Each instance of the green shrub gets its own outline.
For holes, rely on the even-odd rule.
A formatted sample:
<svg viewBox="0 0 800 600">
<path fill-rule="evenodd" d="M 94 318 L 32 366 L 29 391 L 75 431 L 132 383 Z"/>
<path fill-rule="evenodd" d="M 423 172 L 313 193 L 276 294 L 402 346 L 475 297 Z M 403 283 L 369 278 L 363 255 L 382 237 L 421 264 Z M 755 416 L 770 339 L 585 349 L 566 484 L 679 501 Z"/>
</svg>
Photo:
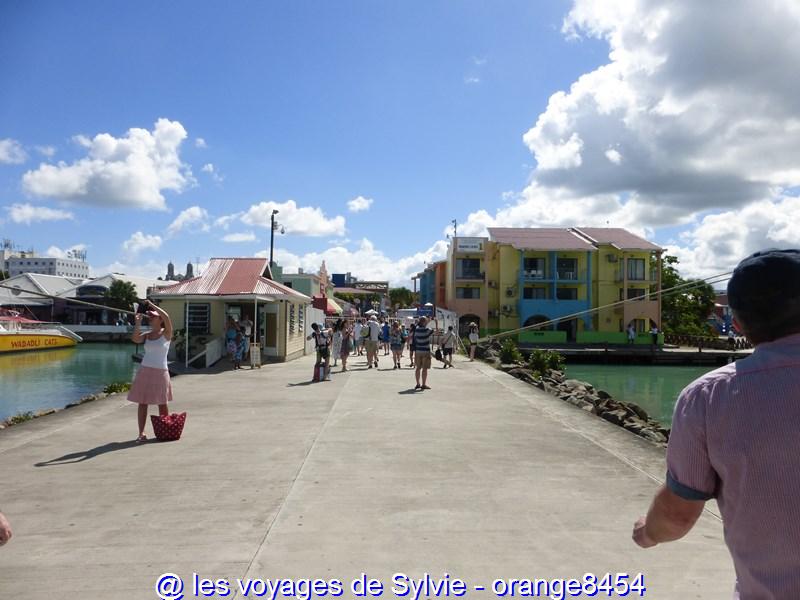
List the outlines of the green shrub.
<svg viewBox="0 0 800 600">
<path fill-rule="evenodd" d="M 510 339 L 506 339 L 502 343 L 499 355 L 500 361 L 505 364 L 512 364 L 518 362 L 522 362 L 523 358 L 514 340 Z"/>
<path fill-rule="evenodd" d="M 109 394 L 124 392 L 130 390 L 131 384 L 130 382 L 115 382 L 108 385 L 104 388 L 104 393 Z"/>
<path fill-rule="evenodd" d="M 541 349 L 533 349 L 528 359 L 529 368 L 539 375 L 544 375 L 550 370 L 563 370 L 565 360 L 563 356 L 557 352 L 551 350 Z"/>
<path fill-rule="evenodd" d="M 7 420 L 8 424 L 13 425 L 19 424 L 28 421 L 33 420 L 34 416 L 32 412 L 23 412 L 25 413 L 20 413 L 11 417 Z"/>
</svg>

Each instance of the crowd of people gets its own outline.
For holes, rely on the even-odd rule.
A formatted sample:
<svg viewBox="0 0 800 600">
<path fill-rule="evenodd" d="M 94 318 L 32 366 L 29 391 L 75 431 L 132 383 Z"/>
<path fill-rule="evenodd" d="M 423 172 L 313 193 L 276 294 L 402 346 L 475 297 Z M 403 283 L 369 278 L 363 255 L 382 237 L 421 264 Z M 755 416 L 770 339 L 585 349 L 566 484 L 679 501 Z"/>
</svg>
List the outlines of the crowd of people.
<svg viewBox="0 0 800 600">
<path fill-rule="evenodd" d="M 379 358 L 391 356 L 392 370 L 402 369 L 404 356 L 407 351 L 409 363 L 405 366 L 415 369 L 416 390 L 427 390 L 428 371 L 432 368 L 432 355 L 442 362 L 442 368 L 453 368 L 453 358 L 459 339 L 452 326 L 438 336 L 438 343 L 434 345 L 434 332 L 427 317 L 423 316 L 408 324 L 400 321 L 374 315 L 352 321 L 341 318 L 328 325 L 312 323 L 312 332 L 307 339 L 314 340 L 317 354 L 317 364 L 322 366 L 322 380 L 329 380 L 332 368 L 341 360 L 341 372 L 348 372 L 347 361 L 352 357 L 365 357 L 367 369 L 379 368 Z M 431 349 L 435 345 L 439 346 L 435 352 Z"/>
</svg>

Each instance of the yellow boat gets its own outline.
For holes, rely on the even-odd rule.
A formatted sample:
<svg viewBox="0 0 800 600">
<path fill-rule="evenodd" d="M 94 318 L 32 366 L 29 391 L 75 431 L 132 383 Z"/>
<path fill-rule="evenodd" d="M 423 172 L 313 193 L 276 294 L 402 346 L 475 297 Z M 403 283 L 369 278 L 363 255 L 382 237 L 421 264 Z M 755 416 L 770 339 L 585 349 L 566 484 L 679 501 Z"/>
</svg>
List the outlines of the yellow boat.
<svg viewBox="0 0 800 600">
<path fill-rule="evenodd" d="M 30 351 L 61 348 L 74 346 L 83 339 L 57 323 L 49 323 L 31 320 L 17 315 L 0 315 L 0 353 Z"/>
</svg>

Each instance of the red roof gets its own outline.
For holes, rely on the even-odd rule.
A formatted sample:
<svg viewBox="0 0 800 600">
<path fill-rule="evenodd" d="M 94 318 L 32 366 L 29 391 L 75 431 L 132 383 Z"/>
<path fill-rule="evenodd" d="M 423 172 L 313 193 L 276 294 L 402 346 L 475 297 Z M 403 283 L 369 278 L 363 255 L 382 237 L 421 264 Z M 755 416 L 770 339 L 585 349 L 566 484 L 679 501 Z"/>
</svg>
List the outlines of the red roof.
<svg viewBox="0 0 800 600">
<path fill-rule="evenodd" d="M 595 251 L 596 247 L 584 238 L 567 229 L 561 228 L 489 228 L 488 232 L 492 240 L 500 243 L 509 244 L 520 250 L 573 251 Z"/>
<path fill-rule="evenodd" d="M 661 250 L 662 248 L 622 228 L 601 228 L 581 227 L 574 230 L 583 235 L 596 244 L 609 244 L 621 250 Z"/>
<path fill-rule="evenodd" d="M 310 301 L 305 295 L 264 276 L 269 273 L 268 260 L 260 258 L 213 258 L 202 275 L 159 289 L 153 296 L 216 295 L 224 296 L 231 295 L 253 295 L 275 297 L 286 297 Z"/>
</svg>

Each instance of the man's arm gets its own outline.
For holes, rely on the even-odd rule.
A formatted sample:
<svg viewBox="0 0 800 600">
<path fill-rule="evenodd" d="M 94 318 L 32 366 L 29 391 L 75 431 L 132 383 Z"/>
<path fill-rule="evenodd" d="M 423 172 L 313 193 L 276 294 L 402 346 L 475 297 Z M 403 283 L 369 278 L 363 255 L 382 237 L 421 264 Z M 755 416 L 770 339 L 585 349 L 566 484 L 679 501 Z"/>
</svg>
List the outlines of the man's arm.
<svg viewBox="0 0 800 600">
<path fill-rule="evenodd" d="M 655 496 L 646 517 L 641 517 L 636 523 L 633 530 L 632 538 L 640 547 L 649 548 L 659 543 L 677 540 L 685 536 L 692 528 L 701 514 L 705 504 L 705 500 L 687 500 L 672 492 L 666 485 L 662 485 Z"/>
<path fill-rule="evenodd" d="M 10 540 L 12 536 L 12 530 L 10 525 L 4 514 L 0 511 L 0 546 L 2 546 Z"/>
</svg>

